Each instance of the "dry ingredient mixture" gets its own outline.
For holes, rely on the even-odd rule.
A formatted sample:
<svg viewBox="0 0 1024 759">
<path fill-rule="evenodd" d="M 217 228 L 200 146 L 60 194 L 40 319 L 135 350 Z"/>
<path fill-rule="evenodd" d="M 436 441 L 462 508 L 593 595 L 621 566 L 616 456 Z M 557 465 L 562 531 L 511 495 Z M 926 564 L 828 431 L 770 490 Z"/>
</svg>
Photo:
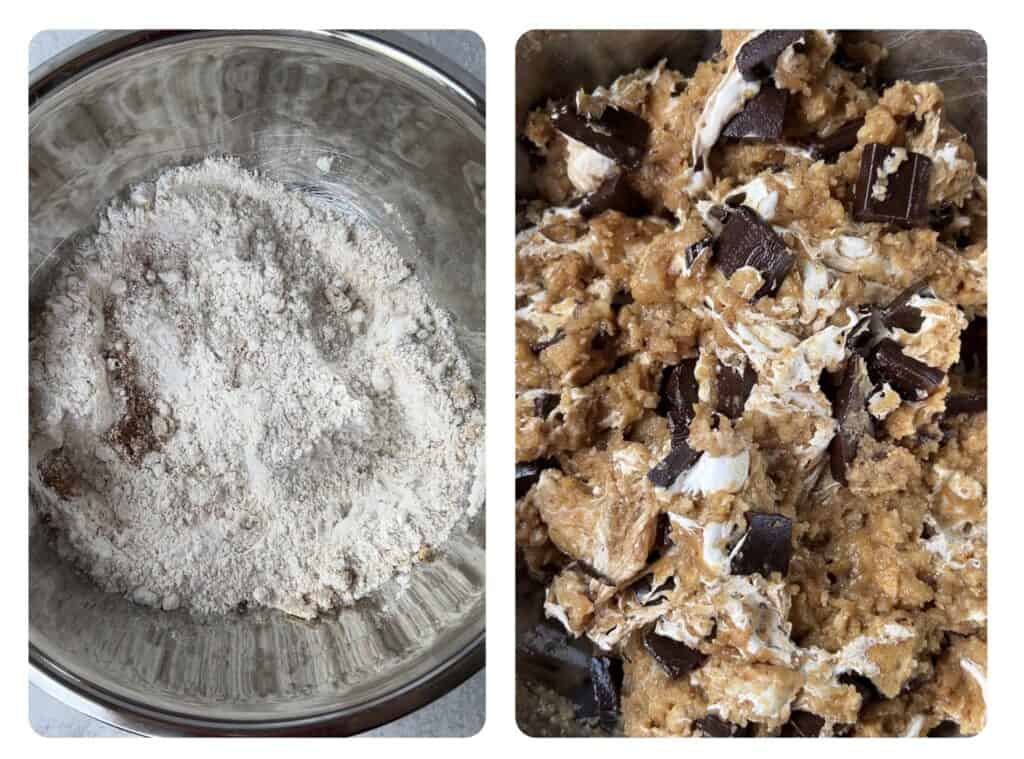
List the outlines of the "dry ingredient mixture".
<svg viewBox="0 0 1024 759">
<path fill-rule="evenodd" d="M 30 342 L 30 486 L 36 515 L 54 529 L 59 550 L 107 588 L 148 606 L 213 613 L 260 604 L 306 618 L 364 596 L 431 555 L 478 499 L 482 417 L 449 317 L 434 305 L 413 272 L 379 233 L 221 158 L 168 171 L 103 212 L 96 232 L 60 263 L 44 304 L 32 317 Z"/>
<path fill-rule="evenodd" d="M 986 187 L 970 144 L 944 117 L 943 93 L 935 83 L 879 82 L 874 71 L 886 50 L 828 32 L 723 32 L 721 51 L 686 77 L 662 64 L 533 111 L 524 126 L 536 196 L 519 204 L 517 245 L 517 539 L 522 570 L 545 584 L 544 614 L 570 637 L 589 646 L 592 693 L 584 712 L 629 735 L 730 736 L 907 736 L 975 734 L 984 726 L 986 670 Z M 544 709 L 542 722 L 559 721 L 547 686 L 526 684 L 520 713 Z"/>
</svg>

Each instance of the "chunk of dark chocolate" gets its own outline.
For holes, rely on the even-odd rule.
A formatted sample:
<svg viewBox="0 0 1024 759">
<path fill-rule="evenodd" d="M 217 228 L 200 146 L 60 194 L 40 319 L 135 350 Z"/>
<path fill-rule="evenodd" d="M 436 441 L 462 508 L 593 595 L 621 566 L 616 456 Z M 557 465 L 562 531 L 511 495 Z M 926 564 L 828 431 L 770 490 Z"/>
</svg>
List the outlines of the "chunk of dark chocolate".
<svg viewBox="0 0 1024 759">
<path fill-rule="evenodd" d="M 582 217 L 589 218 L 600 214 L 608 210 L 615 210 L 627 216 L 642 217 L 650 214 L 650 206 L 642 195 L 635 190 L 621 173 L 616 173 L 602 182 L 598 189 L 584 196 L 580 206 L 580 213 Z"/>
<path fill-rule="evenodd" d="M 964 391 L 952 394 L 946 398 L 946 415 L 953 415 L 965 413 L 970 414 L 981 413 L 987 411 L 987 391 L 984 387 L 976 390 Z"/>
<path fill-rule="evenodd" d="M 688 269 L 692 268 L 701 255 L 709 252 L 713 252 L 713 238 L 706 237 L 688 246 L 685 251 L 685 257 L 686 265 Z"/>
<path fill-rule="evenodd" d="M 680 475 L 692 467 L 701 456 L 701 452 L 695 451 L 685 442 L 674 442 L 672 448 L 665 458 L 649 471 L 647 475 L 648 480 L 656 487 L 669 488 Z"/>
<path fill-rule="evenodd" d="M 899 294 L 880 312 L 881 319 L 885 326 L 891 328 L 898 328 L 908 332 L 917 332 L 923 324 L 924 320 L 922 313 L 917 307 L 910 305 L 909 301 L 915 296 L 925 291 L 925 285 L 919 282 L 908 287 Z"/>
<path fill-rule="evenodd" d="M 695 377 L 696 359 L 685 359 L 678 364 L 666 370 L 663 376 L 658 412 L 667 414 L 671 436 L 671 449 L 667 456 L 647 473 L 648 480 L 656 487 L 669 488 L 683 472 L 687 471 L 701 457 L 701 452 L 695 451 L 688 445 L 689 427 L 694 415 L 694 406 L 699 402 L 698 385 Z"/>
<path fill-rule="evenodd" d="M 694 407 L 699 401 L 699 390 L 697 381 L 695 377 L 697 359 L 684 359 L 679 364 L 675 365 L 667 375 L 662 391 L 662 396 L 665 402 L 668 418 L 673 431 L 687 429 L 694 416 Z"/>
<path fill-rule="evenodd" d="M 723 738 L 736 737 L 748 737 L 751 733 L 750 725 L 743 727 L 723 719 L 713 714 L 709 714 L 704 717 L 694 721 L 694 725 L 700 730 L 705 737 Z"/>
<path fill-rule="evenodd" d="M 574 100 L 562 100 L 554 105 L 551 115 L 552 122 L 556 129 L 627 168 L 635 168 L 640 165 L 646 148 L 650 130 L 648 123 L 641 117 L 629 111 L 609 105 L 598 119 L 578 114 Z"/>
<path fill-rule="evenodd" d="M 743 266 L 751 266 L 759 271 L 764 281 L 755 298 L 775 294 L 793 265 L 794 258 L 774 229 L 749 207 L 741 206 L 728 216 L 716 244 L 715 262 L 719 269 L 728 277 Z"/>
<path fill-rule="evenodd" d="M 749 81 L 764 79 L 773 74 L 775 64 L 779 54 L 789 46 L 802 40 L 804 36 L 804 31 L 796 30 L 771 30 L 764 32 L 741 46 L 736 55 L 736 65 L 745 80 Z"/>
<path fill-rule="evenodd" d="M 808 148 L 814 160 L 823 160 L 829 163 L 834 162 L 842 153 L 853 149 L 857 143 L 857 135 L 865 120 L 861 118 L 842 125 L 831 134 L 825 137 L 816 137 L 809 143 Z"/>
<path fill-rule="evenodd" d="M 789 96 L 788 92 L 766 83 L 755 96 L 748 100 L 740 111 L 728 121 L 721 133 L 721 137 L 767 142 L 776 142 L 781 138 Z"/>
<path fill-rule="evenodd" d="M 647 630 L 643 640 L 645 649 L 672 679 L 678 679 L 703 665 L 707 658 L 705 654 L 671 638 L 657 634 L 652 627 Z"/>
<path fill-rule="evenodd" d="M 624 676 L 622 661 L 617 658 L 601 656 L 591 657 L 590 666 L 590 673 L 598 719 L 602 724 L 609 725 L 614 724 L 618 719 L 621 708 L 621 692 Z"/>
<path fill-rule="evenodd" d="M 833 415 L 837 422 L 837 430 L 829 446 L 830 466 L 833 479 L 844 485 L 848 484 L 846 473 L 849 465 L 855 459 L 860 440 L 864 435 L 872 433 L 873 421 L 866 407 L 867 398 L 872 389 L 865 362 L 861 355 L 853 354 L 848 359 L 843 369 L 833 402 Z"/>
<path fill-rule="evenodd" d="M 860 164 L 860 171 L 855 190 L 853 216 L 856 221 L 889 223 L 905 227 L 928 226 L 927 198 L 931 161 L 927 156 L 917 153 L 876 143 L 865 145 Z"/>
<path fill-rule="evenodd" d="M 872 378 L 878 383 L 889 382 L 901 397 L 907 400 L 921 400 L 927 397 L 942 381 L 945 375 L 941 370 L 932 367 L 904 354 L 900 345 L 892 339 L 887 338 L 880 341 L 875 347 L 870 357 L 868 367 Z"/>
<path fill-rule="evenodd" d="M 784 737 L 818 737 L 825 723 L 823 718 L 810 712 L 799 710 L 792 710 L 789 722 L 783 726 L 781 734 Z"/>
<path fill-rule="evenodd" d="M 733 574 L 748 575 L 759 573 L 765 577 L 776 571 L 784 576 L 787 574 L 792 553 L 792 520 L 782 515 L 753 512 L 747 512 L 746 517 L 748 525 L 747 531 L 741 540 L 731 559 L 731 570 Z"/>
<path fill-rule="evenodd" d="M 535 416 L 544 419 L 560 404 L 560 395 L 557 393 L 553 393 L 542 391 L 535 396 L 533 400 L 534 412 Z"/>
<path fill-rule="evenodd" d="M 745 362 L 742 370 L 736 369 L 725 364 L 719 364 L 717 368 L 716 385 L 717 400 L 716 405 L 716 410 L 730 419 L 737 419 L 742 415 L 747 399 L 757 380 L 757 374 L 751 365 Z"/>
<path fill-rule="evenodd" d="M 516 485 L 516 499 L 524 497 L 532 486 L 539 480 L 542 470 L 550 468 L 557 468 L 558 464 L 556 460 L 552 459 L 538 459 L 534 461 L 521 463 L 516 463 L 515 469 Z"/>
</svg>

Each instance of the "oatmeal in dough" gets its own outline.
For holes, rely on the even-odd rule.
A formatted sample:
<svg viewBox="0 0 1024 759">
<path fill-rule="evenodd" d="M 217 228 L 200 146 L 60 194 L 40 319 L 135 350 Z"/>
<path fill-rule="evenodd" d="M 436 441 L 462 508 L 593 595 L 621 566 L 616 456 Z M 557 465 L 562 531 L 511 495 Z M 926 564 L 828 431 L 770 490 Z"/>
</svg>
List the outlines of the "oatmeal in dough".
<svg viewBox="0 0 1024 759">
<path fill-rule="evenodd" d="M 868 43 L 846 44 L 836 32 L 723 32 L 721 51 L 687 77 L 660 64 L 536 109 L 522 127 L 531 149 L 534 197 L 522 200 L 517 238 L 516 318 L 517 540 L 523 569 L 547 586 L 543 613 L 571 637 L 591 647 L 596 661 L 621 660 L 622 684 L 595 680 L 596 701 L 627 735 L 896 736 L 975 734 L 984 727 L 986 667 L 986 447 L 987 189 L 969 142 L 945 117 L 943 92 L 934 82 L 878 84 L 875 68 L 887 51 Z"/>
</svg>

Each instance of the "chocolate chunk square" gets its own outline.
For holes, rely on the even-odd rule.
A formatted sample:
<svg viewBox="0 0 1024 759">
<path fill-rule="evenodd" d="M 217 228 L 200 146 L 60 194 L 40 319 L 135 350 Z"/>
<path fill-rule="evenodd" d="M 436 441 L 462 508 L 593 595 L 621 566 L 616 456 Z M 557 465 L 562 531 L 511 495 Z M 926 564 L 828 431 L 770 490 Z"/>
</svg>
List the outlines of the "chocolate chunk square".
<svg viewBox="0 0 1024 759">
<path fill-rule="evenodd" d="M 793 710 L 789 722 L 782 727 L 782 737 L 818 737 L 825 723 L 823 718 L 810 712 L 799 710 Z"/>
<path fill-rule="evenodd" d="M 919 331 L 924 321 L 921 310 L 908 303 L 913 297 L 926 291 L 924 283 L 918 282 L 905 289 L 899 294 L 881 311 L 880 315 L 883 323 L 891 329 L 898 328 L 911 333 Z"/>
<path fill-rule="evenodd" d="M 763 85 L 758 94 L 746 102 L 742 109 L 727 123 L 721 133 L 722 137 L 767 142 L 777 142 L 782 134 L 789 94 L 787 90 L 781 90 L 771 85 Z"/>
<path fill-rule="evenodd" d="M 859 355 L 853 354 L 848 359 L 841 374 L 840 381 L 833 400 L 833 415 L 838 424 L 838 429 L 829 446 L 830 466 L 833 479 L 844 485 L 848 484 L 846 472 L 849 465 L 855 459 L 860 439 L 873 431 L 873 421 L 866 407 L 867 397 L 871 390 L 871 385 L 864 359 Z"/>
<path fill-rule="evenodd" d="M 694 725 L 700 730 L 705 737 L 723 738 L 736 737 L 749 737 L 751 733 L 751 726 L 742 727 L 738 725 L 723 719 L 713 714 L 709 714 L 704 717 L 694 721 Z"/>
<path fill-rule="evenodd" d="M 554 105 L 551 114 L 552 122 L 556 129 L 627 168 L 638 168 L 646 150 L 650 129 L 648 123 L 641 117 L 629 111 L 608 105 L 599 118 L 592 118 L 578 113 L 573 100 L 562 100 Z"/>
<path fill-rule="evenodd" d="M 702 454 L 692 449 L 687 443 L 674 441 L 671 449 L 667 456 L 647 473 L 647 478 L 655 487 L 667 488 L 671 487 L 678 477 L 693 466 Z"/>
<path fill-rule="evenodd" d="M 672 679 L 678 679 L 688 674 L 705 663 L 707 656 L 683 643 L 656 633 L 653 628 L 649 628 L 644 636 L 643 642 L 646 650 Z"/>
<path fill-rule="evenodd" d="M 816 160 L 823 160 L 828 163 L 834 162 L 841 154 L 854 148 L 857 143 L 857 135 L 865 120 L 861 118 L 843 125 L 830 135 L 826 137 L 815 137 L 807 147 Z"/>
<path fill-rule="evenodd" d="M 736 56 L 736 64 L 744 79 L 750 81 L 767 78 L 773 74 L 776 61 L 780 53 L 788 47 L 802 40 L 805 33 L 801 30 L 772 30 L 764 32 L 741 46 Z"/>
<path fill-rule="evenodd" d="M 717 368 L 716 385 L 717 400 L 716 405 L 716 410 L 730 419 L 737 419 L 742 415 L 747 399 L 757 380 L 757 374 L 751 365 L 745 362 L 742 371 L 724 364 L 719 364 Z"/>
<path fill-rule="evenodd" d="M 730 210 L 723 206 L 717 205 L 710 208 L 708 212 L 708 215 L 719 222 L 724 223 L 730 214 Z"/>
<path fill-rule="evenodd" d="M 637 191 L 632 188 L 622 174 L 615 174 L 604 181 L 598 189 L 584 196 L 580 206 L 580 214 L 585 218 L 590 218 L 609 210 L 615 210 L 628 216 L 641 217 L 648 215 L 650 211 L 650 207 L 646 200 Z"/>
<path fill-rule="evenodd" d="M 759 573 L 766 578 L 776 571 L 784 576 L 787 574 L 792 553 L 792 521 L 783 515 L 752 512 L 746 512 L 748 529 L 732 557 L 731 570 L 733 574 L 744 575 Z"/>
<path fill-rule="evenodd" d="M 751 266 L 761 273 L 764 283 L 754 298 L 775 294 L 793 265 L 794 259 L 783 241 L 767 223 L 753 210 L 744 205 L 729 214 L 716 245 L 715 263 L 727 278 L 743 266 Z"/>
<path fill-rule="evenodd" d="M 923 400 L 941 383 L 945 375 L 941 370 L 932 367 L 904 354 L 900 345 L 893 340 L 887 338 L 880 341 L 875 347 L 868 364 L 871 377 L 879 383 L 888 382 L 904 400 Z"/>
<path fill-rule="evenodd" d="M 662 397 L 673 432 L 687 430 L 694 415 L 694 406 L 699 403 L 699 390 L 697 381 L 695 377 L 696 359 L 685 359 L 668 371 L 662 390 Z"/>
<path fill-rule="evenodd" d="M 623 665 L 621 659 L 602 656 L 591 657 L 590 666 L 590 673 L 597 713 L 600 723 L 607 725 L 612 725 L 617 721 L 621 708 L 621 692 L 624 676 Z"/>
<path fill-rule="evenodd" d="M 929 220 L 927 203 L 928 185 L 932 161 L 924 155 L 875 143 L 865 145 L 860 164 L 860 171 L 855 191 L 853 214 L 855 220 L 863 222 L 878 222 L 898 225 L 904 227 L 927 226 Z"/>
</svg>

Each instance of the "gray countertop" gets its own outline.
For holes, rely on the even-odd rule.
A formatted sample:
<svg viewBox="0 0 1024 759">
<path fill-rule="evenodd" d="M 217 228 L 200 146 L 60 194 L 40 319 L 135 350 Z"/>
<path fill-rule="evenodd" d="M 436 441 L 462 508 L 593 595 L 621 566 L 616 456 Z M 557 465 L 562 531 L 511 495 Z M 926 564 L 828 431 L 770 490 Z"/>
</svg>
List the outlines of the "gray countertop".
<svg viewBox="0 0 1024 759">
<path fill-rule="evenodd" d="M 485 711 L 485 672 L 481 671 L 440 699 L 405 717 L 366 734 L 376 736 L 408 737 L 467 736 L 475 734 L 483 726 Z M 124 732 L 77 712 L 30 684 L 29 689 L 29 720 L 35 732 L 47 736 L 127 736 Z M 471 32 L 449 31 L 421 31 L 407 33 L 419 42 L 444 54 L 480 80 L 484 81 L 484 47 L 481 39 Z M 29 70 L 88 35 L 90 31 L 61 30 L 40 32 L 29 43 Z"/>
</svg>

